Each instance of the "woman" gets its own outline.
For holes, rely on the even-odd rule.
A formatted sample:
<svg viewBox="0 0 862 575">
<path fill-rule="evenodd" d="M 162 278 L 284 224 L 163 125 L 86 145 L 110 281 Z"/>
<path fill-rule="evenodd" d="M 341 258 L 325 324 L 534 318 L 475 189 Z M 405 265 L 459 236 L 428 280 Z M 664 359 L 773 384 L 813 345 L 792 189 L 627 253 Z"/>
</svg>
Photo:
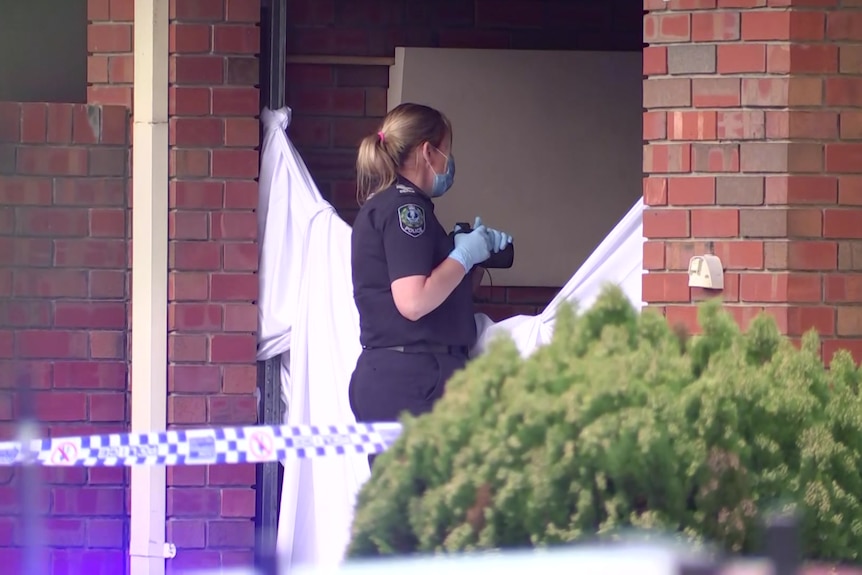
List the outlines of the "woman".
<svg viewBox="0 0 862 575">
<path fill-rule="evenodd" d="M 454 372 L 464 366 L 477 337 L 473 305 L 470 271 L 494 252 L 504 249 L 511 240 L 509 235 L 484 227 L 478 219 L 474 230 L 451 237 L 435 217 L 432 199 L 444 195 L 454 182 L 455 166 L 452 154 L 452 128 L 447 118 L 434 108 L 410 103 L 398 106 L 384 118 L 380 131 L 363 139 L 357 157 L 358 198 L 362 206 L 352 229 L 352 271 L 354 295 L 360 319 L 360 338 L 363 349 L 350 382 L 350 406 L 358 422 L 396 421 L 403 411 L 416 415 L 429 411 L 443 393 L 445 383 Z"/>
</svg>

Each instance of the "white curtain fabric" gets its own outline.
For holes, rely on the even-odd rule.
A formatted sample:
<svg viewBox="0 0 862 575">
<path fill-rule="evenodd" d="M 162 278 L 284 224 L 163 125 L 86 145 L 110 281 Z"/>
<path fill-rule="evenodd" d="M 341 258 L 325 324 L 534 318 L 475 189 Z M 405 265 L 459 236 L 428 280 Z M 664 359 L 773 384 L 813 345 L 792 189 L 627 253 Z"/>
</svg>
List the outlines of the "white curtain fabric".
<svg viewBox="0 0 862 575">
<path fill-rule="evenodd" d="M 638 308 L 642 308 L 643 231 L 642 226 L 643 201 L 640 197 L 623 218 L 600 244 L 541 314 L 534 316 L 518 315 L 495 324 L 485 314 L 477 314 L 476 319 L 480 335 L 474 354 L 481 353 L 498 333 L 506 333 L 513 339 L 523 356 L 527 356 L 538 347 L 549 342 L 552 335 L 555 315 L 560 305 L 565 302 L 576 303 L 579 309 L 588 309 L 594 302 L 606 283 L 619 285 L 630 301 Z"/>
<path fill-rule="evenodd" d="M 289 107 L 274 111 L 265 108 L 260 116 L 264 127 L 258 209 L 260 258 L 259 271 L 259 360 L 281 357 L 282 397 L 288 407 L 285 424 L 342 424 L 355 422 L 347 400 L 349 379 L 360 351 L 358 315 L 353 302 L 350 263 L 350 228 L 323 199 L 308 170 L 286 133 L 292 115 Z M 356 493 L 370 474 L 364 455 L 306 460 L 289 459 L 283 462 L 285 469 L 277 546 L 287 569 L 301 565 L 331 567 L 341 562 L 348 541 Z M 604 282 L 620 284 L 631 301 L 641 306 L 642 233 L 641 216 L 644 204 L 639 200 L 540 316 L 517 316 L 495 324 L 484 314 L 475 315 L 480 335 L 474 354 L 481 353 L 498 333 L 511 334 L 523 355 L 550 341 L 555 311 L 563 301 L 578 301 L 581 307 L 590 307 Z"/>
<path fill-rule="evenodd" d="M 349 379 L 360 351 L 358 314 L 353 303 L 350 267 L 350 228 L 321 196 L 306 167 L 285 132 L 290 120 L 290 109 L 262 112 L 264 128 L 258 209 L 260 258 L 259 333 L 258 360 L 281 356 L 282 396 L 288 406 L 285 424 L 329 424 L 354 422 L 347 395 Z M 286 459 L 278 535 L 278 550 L 285 558 L 286 566 L 304 564 L 331 565 L 339 562 L 348 541 L 355 494 L 370 474 L 366 457 L 350 456 L 310 460 Z"/>
</svg>

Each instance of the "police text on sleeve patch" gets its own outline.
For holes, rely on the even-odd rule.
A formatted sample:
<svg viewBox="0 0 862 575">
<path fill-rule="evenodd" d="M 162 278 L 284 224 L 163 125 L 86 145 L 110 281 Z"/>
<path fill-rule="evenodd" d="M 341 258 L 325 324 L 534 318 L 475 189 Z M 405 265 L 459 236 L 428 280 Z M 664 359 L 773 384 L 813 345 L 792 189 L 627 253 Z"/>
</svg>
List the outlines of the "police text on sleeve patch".
<svg viewBox="0 0 862 575">
<path fill-rule="evenodd" d="M 426 228 L 425 215 L 423 208 L 415 204 L 406 204 L 399 207 L 398 212 L 400 229 L 407 235 L 415 238 L 421 236 L 424 232 Z"/>
</svg>

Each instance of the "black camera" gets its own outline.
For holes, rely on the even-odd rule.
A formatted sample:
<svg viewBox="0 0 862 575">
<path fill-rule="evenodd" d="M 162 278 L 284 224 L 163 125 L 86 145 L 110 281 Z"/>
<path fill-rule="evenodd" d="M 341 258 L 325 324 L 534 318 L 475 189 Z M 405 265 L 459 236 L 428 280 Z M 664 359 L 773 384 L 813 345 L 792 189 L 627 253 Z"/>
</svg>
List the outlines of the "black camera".
<svg viewBox="0 0 862 575">
<path fill-rule="evenodd" d="M 504 249 L 496 253 L 492 252 L 489 258 L 483 262 L 476 265 L 488 269 L 507 269 L 512 267 L 514 260 L 514 248 L 512 243 L 509 243 Z M 455 224 L 454 230 L 450 235 L 454 238 L 455 235 L 461 233 L 470 233 L 472 230 L 471 224 L 462 222 Z"/>
</svg>

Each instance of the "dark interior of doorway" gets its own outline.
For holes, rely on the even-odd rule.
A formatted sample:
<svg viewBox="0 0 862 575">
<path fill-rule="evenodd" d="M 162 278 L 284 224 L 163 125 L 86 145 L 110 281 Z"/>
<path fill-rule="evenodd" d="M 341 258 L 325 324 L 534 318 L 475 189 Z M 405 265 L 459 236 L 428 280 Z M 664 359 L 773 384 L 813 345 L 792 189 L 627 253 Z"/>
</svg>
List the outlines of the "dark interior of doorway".
<svg viewBox="0 0 862 575">
<path fill-rule="evenodd" d="M 261 107 L 276 109 L 290 104 L 288 85 L 291 81 L 286 74 L 288 52 L 295 56 L 297 31 L 288 20 L 288 15 L 301 11 L 292 9 L 309 4 L 309 0 L 261 0 L 261 40 L 260 73 Z M 583 38 L 570 38 L 558 28 L 531 32 L 540 34 L 546 32 L 544 49 L 573 49 L 631 51 L 642 48 L 642 4 L 631 0 L 604 0 L 608 5 L 612 4 L 612 16 L 579 24 L 577 28 L 586 31 Z M 280 505 L 283 470 L 279 463 L 257 465 L 256 495 L 257 563 L 264 573 L 275 572 L 277 562 L 274 555 Z M 260 394 L 259 425 L 280 425 L 283 417 L 279 376 L 279 359 L 275 358 L 258 364 L 258 389 Z M 468 3 L 472 4 L 475 0 L 388 0 L 393 4 L 409 2 L 415 5 L 433 3 L 452 5 Z M 545 3 L 573 7 L 591 4 L 582 0 L 541 0 Z M 294 106 L 294 120 L 302 123 L 302 110 Z M 335 4 L 346 3 L 351 0 L 335 0 Z M 437 37 L 437 31 L 431 31 L 432 36 Z M 326 195 L 326 184 L 321 190 Z M 407 42 L 398 45 L 411 45 Z"/>
</svg>

